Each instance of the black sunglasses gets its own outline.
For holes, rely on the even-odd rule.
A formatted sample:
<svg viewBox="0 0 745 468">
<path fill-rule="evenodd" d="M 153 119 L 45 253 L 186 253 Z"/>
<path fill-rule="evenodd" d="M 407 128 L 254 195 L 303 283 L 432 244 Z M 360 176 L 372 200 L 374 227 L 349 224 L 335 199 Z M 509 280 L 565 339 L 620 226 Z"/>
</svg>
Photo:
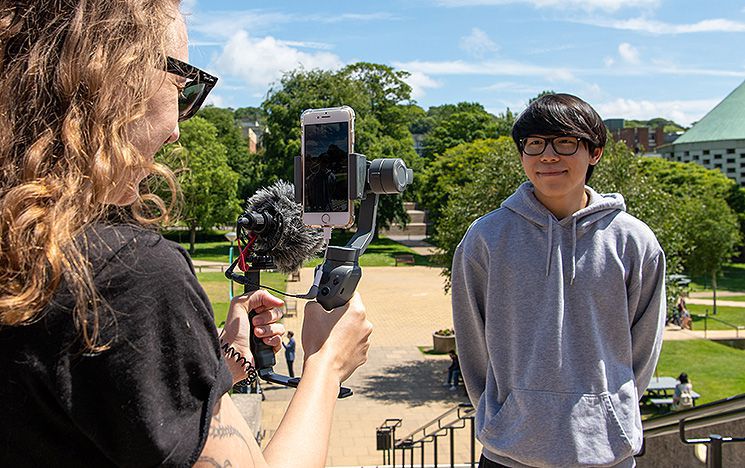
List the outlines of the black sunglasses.
<svg viewBox="0 0 745 468">
<path fill-rule="evenodd" d="M 196 114 L 209 93 L 218 81 L 217 77 L 213 76 L 194 66 L 171 57 L 166 57 L 166 71 L 187 79 L 186 83 L 179 96 L 179 122 L 187 120 Z"/>
</svg>

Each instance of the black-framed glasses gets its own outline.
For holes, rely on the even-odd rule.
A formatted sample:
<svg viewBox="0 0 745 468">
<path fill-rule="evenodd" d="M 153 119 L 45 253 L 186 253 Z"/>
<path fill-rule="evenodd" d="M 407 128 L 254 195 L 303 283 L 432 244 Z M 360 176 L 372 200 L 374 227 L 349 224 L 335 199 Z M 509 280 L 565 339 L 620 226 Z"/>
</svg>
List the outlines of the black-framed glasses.
<svg viewBox="0 0 745 468">
<path fill-rule="evenodd" d="M 530 136 L 520 140 L 523 153 L 530 156 L 539 156 L 544 152 L 549 142 L 553 149 L 554 153 L 564 156 L 570 156 L 575 154 L 578 150 L 582 138 L 574 136 L 565 136 L 546 137 Z"/>
<path fill-rule="evenodd" d="M 166 71 L 185 78 L 186 82 L 179 95 L 179 122 L 187 120 L 196 114 L 210 92 L 219 79 L 194 66 L 169 56 L 166 59 Z"/>
</svg>

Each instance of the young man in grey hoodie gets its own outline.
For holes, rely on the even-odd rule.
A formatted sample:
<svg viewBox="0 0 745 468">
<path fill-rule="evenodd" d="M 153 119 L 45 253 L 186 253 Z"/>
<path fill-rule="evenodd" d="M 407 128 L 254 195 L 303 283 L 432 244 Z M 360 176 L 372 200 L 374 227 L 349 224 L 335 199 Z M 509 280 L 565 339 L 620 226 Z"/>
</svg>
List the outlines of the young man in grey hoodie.
<svg viewBox="0 0 745 468">
<path fill-rule="evenodd" d="M 573 95 L 554 94 L 537 99 L 520 115 L 511 130 L 528 180 L 497 209 L 475 221 L 456 250 L 452 270 L 452 296 L 454 323 L 462 373 L 470 398 L 476 408 L 476 432 L 484 447 L 480 466 L 541 467 L 606 466 L 635 466 L 633 456 L 642 446 L 642 428 L 638 402 L 654 371 L 661 347 L 665 313 L 665 254 L 647 225 L 626 213 L 623 197 L 618 194 L 599 194 L 585 184 L 602 155 L 607 136 L 605 124 L 591 106 Z"/>
</svg>

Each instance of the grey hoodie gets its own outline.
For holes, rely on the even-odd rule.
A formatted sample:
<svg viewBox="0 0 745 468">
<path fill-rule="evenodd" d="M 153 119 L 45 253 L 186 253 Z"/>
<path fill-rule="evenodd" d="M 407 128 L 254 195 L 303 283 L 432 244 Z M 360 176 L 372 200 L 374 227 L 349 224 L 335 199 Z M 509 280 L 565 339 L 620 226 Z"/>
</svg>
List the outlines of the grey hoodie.
<svg viewBox="0 0 745 468">
<path fill-rule="evenodd" d="M 644 223 L 626 213 L 623 198 L 617 194 L 600 195 L 587 186 L 589 205 L 560 221 L 534 197 L 532 183 L 526 182 L 497 209 L 474 222 L 455 252 L 452 270 L 452 303 L 457 346 L 464 380 L 476 412 L 476 430 L 487 458 L 509 466 L 634 466 L 633 455 L 641 449 L 642 431 L 638 402 L 654 372 L 661 346 L 665 314 L 665 256 L 652 231 Z"/>
</svg>

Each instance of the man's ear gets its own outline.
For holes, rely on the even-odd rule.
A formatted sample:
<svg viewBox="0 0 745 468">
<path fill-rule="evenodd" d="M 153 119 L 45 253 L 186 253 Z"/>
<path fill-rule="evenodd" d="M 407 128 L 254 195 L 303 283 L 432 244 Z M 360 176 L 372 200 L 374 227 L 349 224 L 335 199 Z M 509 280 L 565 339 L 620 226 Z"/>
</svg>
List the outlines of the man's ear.
<svg viewBox="0 0 745 468">
<path fill-rule="evenodd" d="M 595 165 L 598 163 L 602 156 L 604 151 L 604 148 L 600 147 L 594 149 L 593 153 L 590 158 L 590 163 L 591 165 Z"/>
</svg>

